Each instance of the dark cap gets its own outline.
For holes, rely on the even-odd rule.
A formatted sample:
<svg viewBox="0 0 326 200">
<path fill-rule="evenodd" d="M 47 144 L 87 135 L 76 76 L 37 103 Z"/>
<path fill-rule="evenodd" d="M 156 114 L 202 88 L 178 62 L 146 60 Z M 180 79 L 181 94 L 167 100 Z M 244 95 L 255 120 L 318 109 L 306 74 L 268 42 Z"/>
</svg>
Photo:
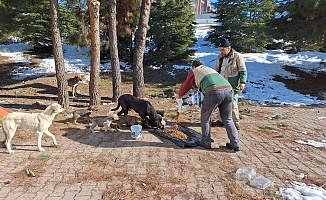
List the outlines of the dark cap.
<svg viewBox="0 0 326 200">
<path fill-rule="evenodd" d="M 200 60 L 194 60 L 192 63 L 192 67 L 197 67 L 201 65 L 204 65 L 204 62 Z"/>
<path fill-rule="evenodd" d="M 230 42 L 227 40 L 229 39 L 223 38 L 220 40 L 219 47 L 227 47 L 231 46 Z"/>
</svg>

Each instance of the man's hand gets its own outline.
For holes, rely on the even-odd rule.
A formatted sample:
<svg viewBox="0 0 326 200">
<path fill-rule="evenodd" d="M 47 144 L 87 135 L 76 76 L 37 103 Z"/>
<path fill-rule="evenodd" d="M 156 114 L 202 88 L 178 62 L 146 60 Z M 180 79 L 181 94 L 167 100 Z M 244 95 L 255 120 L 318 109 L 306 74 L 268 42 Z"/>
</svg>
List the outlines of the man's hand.
<svg viewBox="0 0 326 200">
<path fill-rule="evenodd" d="M 175 96 L 176 99 L 180 99 L 181 98 L 177 93 Z"/>
<path fill-rule="evenodd" d="M 242 90 L 244 90 L 245 86 L 245 83 L 240 83 L 239 85 L 239 89 Z"/>
</svg>

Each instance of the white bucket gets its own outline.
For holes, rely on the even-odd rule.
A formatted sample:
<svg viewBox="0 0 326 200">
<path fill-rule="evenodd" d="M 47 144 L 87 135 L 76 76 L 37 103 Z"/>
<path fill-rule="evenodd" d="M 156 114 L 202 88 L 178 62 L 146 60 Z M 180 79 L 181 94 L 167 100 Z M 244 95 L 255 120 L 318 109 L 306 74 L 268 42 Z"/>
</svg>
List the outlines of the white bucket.
<svg viewBox="0 0 326 200">
<path fill-rule="evenodd" d="M 142 135 L 142 126 L 140 125 L 132 125 L 131 128 L 131 137 L 134 138 L 140 138 Z"/>
</svg>

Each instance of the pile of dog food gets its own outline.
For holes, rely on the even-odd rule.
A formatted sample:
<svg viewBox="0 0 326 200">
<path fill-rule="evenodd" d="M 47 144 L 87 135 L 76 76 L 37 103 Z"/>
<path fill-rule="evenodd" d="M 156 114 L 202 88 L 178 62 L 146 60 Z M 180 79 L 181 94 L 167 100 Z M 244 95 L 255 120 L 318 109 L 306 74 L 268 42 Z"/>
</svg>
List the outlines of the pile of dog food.
<svg viewBox="0 0 326 200">
<path fill-rule="evenodd" d="M 167 129 L 163 132 L 165 132 L 171 135 L 176 138 L 183 139 L 188 139 L 188 136 L 184 133 L 178 130 L 179 117 L 180 113 L 178 112 L 177 111 L 177 115 L 175 123 L 172 129 Z"/>
</svg>

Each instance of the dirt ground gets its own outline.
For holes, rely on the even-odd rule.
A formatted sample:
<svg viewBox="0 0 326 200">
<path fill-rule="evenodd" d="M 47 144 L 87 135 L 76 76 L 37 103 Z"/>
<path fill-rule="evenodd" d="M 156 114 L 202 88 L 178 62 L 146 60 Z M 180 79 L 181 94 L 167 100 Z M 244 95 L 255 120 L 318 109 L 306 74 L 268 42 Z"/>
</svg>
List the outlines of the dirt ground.
<svg viewBox="0 0 326 200">
<path fill-rule="evenodd" d="M 0 176 L 0 195 L 6 199 L 43 199 L 38 196 L 44 194 L 46 199 L 172 199 L 180 194 L 197 199 L 282 199 L 275 194 L 279 187 L 288 187 L 289 179 L 301 171 L 308 175 L 302 181 L 308 184 L 312 183 L 325 188 L 325 173 L 326 165 L 325 148 L 302 147 L 300 151 L 302 159 L 297 158 L 293 153 L 295 146 L 294 139 L 306 138 L 303 132 L 308 132 L 306 139 L 314 139 L 318 141 L 326 138 L 325 121 L 316 120 L 316 116 L 326 116 L 325 106 L 283 107 L 264 106 L 248 101 L 239 102 L 242 119 L 239 135 L 243 147 L 241 152 L 235 154 L 222 147 L 227 141 L 226 133 L 223 127 L 212 127 L 212 135 L 216 151 L 208 151 L 201 148 L 181 149 L 170 141 L 153 135 L 148 130 L 144 130 L 144 136 L 138 140 L 130 140 L 129 127 L 125 126 L 119 131 L 107 133 L 98 129 L 95 134 L 90 133 L 88 119 L 81 117 L 77 125 L 72 123 L 72 111 L 88 108 L 88 83 L 80 83 L 77 90 L 78 94 L 75 98 L 70 97 L 70 105 L 66 113 L 58 116 L 50 128 L 51 132 L 55 134 L 59 144 L 58 148 L 53 147 L 49 138 L 43 136 L 43 144 L 46 148 L 46 152 L 36 152 L 36 135 L 27 130 L 19 129 L 13 141 L 17 148 L 14 155 L 8 155 L 5 148 L 0 149 L 4 167 L 8 161 L 11 167 Z M 40 112 L 49 104 L 57 101 L 57 84 L 54 76 L 30 79 L 30 80 L 14 82 L 6 75 L 12 65 L 0 58 L 1 81 L 0 98 L 0 105 L 13 111 Z M 172 96 L 177 86 L 186 77 L 186 72 L 180 72 L 179 76 L 169 77 L 165 71 L 145 69 L 146 96 L 156 109 L 165 110 L 165 120 L 174 123 L 178 106 Z M 241 167 L 255 167 L 258 172 L 274 180 L 274 185 L 264 190 L 249 187 L 247 181 L 234 179 L 234 172 Z M 101 103 L 91 116 L 104 115 L 117 104 L 111 101 L 111 90 L 110 74 L 101 74 L 100 89 Z M 200 111 L 198 107 L 180 117 L 181 124 L 200 132 Z M 132 85 L 132 74 L 123 72 L 123 93 L 131 93 Z M 315 91 L 314 85 L 324 84 L 324 79 L 315 79 L 317 83 L 309 83 L 311 91 Z M 25 173 L 26 167 L 35 171 L 36 177 L 27 177 Z M 305 164 L 314 161 L 316 166 Z M 75 73 L 67 75 L 72 78 Z M 162 82 L 156 77 L 161 77 Z M 212 116 L 215 121 L 217 116 Z M 2 133 L 0 139 L 4 139 Z"/>
</svg>

